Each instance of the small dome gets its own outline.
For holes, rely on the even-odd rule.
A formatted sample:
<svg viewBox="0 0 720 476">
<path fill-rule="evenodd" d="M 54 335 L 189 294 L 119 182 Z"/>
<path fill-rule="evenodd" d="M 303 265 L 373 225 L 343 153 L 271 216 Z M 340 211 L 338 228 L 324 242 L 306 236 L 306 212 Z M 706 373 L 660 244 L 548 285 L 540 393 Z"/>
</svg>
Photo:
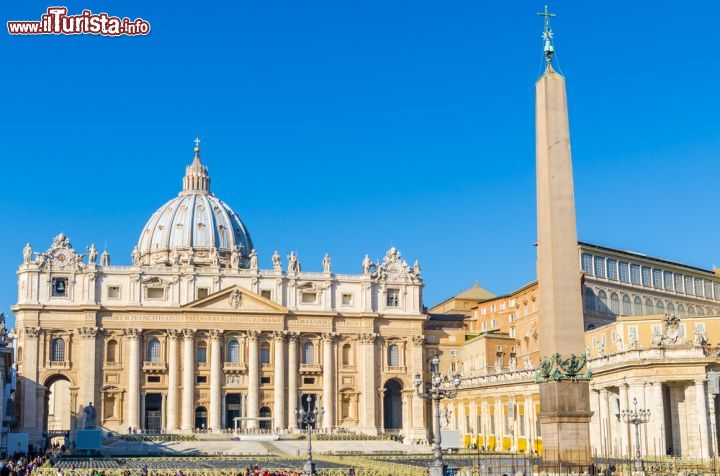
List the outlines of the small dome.
<svg viewBox="0 0 720 476">
<path fill-rule="evenodd" d="M 135 264 L 150 265 L 172 265 L 181 263 L 198 265 L 245 266 L 247 258 L 253 246 L 249 233 L 238 215 L 226 204 L 210 192 L 210 181 L 207 168 L 200 160 L 199 147 L 195 147 L 195 159 L 186 169 L 186 173 L 183 179 L 183 189 L 178 196 L 167 202 L 152 215 L 142 231 L 136 248 L 133 252 L 133 260 Z"/>
</svg>

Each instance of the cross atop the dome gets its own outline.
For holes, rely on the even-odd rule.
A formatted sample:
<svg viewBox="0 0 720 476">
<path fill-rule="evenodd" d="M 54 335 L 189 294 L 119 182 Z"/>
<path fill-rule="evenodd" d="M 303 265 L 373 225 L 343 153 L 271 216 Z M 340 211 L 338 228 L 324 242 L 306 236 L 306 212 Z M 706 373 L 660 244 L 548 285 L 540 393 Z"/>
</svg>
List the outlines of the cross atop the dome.
<svg viewBox="0 0 720 476">
<path fill-rule="evenodd" d="M 199 147 L 199 144 L 201 141 L 197 136 L 194 140 L 196 148 Z"/>
</svg>

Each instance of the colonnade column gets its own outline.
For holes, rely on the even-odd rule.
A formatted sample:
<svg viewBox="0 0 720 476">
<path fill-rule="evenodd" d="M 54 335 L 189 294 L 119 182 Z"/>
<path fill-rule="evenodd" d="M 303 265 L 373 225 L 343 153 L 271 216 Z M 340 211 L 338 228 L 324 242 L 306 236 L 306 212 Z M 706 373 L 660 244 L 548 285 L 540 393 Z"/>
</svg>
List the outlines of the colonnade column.
<svg viewBox="0 0 720 476">
<path fill-rule="evenodd" d="M 421 399 L 416 393 L 413 388 L 411 399 L 412 411 L 412 421 L 413 437 L 425 441 L 429 438 L 425 423 L 425 400 Z M 411 360 L 410 377 L 412 378 L 416 375 L 424 376 L 423 346 L 425 338 L 423 335 L 412 335 Z"/>
<path fill-rule="evenodd" d="M 288 427 L 291 431 L 297 427 L 297 421 L 298 387 L 298 376 L 299 372 L 298 363 L 298 334 L 291 331 L 288 335 L 288 389 L 287 393 L 288 403 Z"/>
<path fill-rule="evenodd" d="M 619 426 L 620 428 L 620 454 L 616 456 L 625 457 L 632 457 L 632 453 L 630 452 L 629 437 L 629 424 L 623 422 L 621 417 Z M 628 388 L 627 384 L 619 384 L 619 406 L 620 414 L 622 417 L 623 411 L 628 410 Z"/>
<path fill-rule="evenodd" d="M 532 404 L 532 396 L 526 396 L 524 400 L 524 408 L 525 430 L 524 435 L 526 442 L 526 452 L 531 453 L 533 449 L 533 439 L 532 437 L 533 433 Z"/>
<path fill-rule="evenodd" d="M 695 383 L 696 407 L 695 412 L 697 416 L 699 429 L 700 451 L 698 456 L 704 459 L 709 458 L 709 449 L 708 436 L 709 438 L 708 421 L 707 394 L 705 388 L 705 379 L 697 379 Z"/>
<path fill-rule="evenodd" d="M 248 353 L 248 385 L 247 418 L 258 418 L 259 390 L 259 366 L 258 341 L 259 331 L 247 331 Z M 247 429 L 258 429 L 258 421 L 252 419 L 247 421 Z"/>
<path fill-rule="evenodd" d="M 178 375 L 179 371 L 178 348 L 178 340 L 181 334 L 179 330 L 171 328 L 168 332 L 168 390 L 166 402 L 167 403 L 166 418 L 166 428 L 170 431 L 176 431 L 179 429 L 178 422 L 178 412 L 179 388 Z"/>
<path fill-rule="evenodd" d="M 125 329 L 124 333 L 128 342 L 129 357 L 128 362 L 128 414 L 126 420 L 129 428 L 135 429 L 140 428 L 140 341 L 141 329 Z"/>
<path fill-rule="evenodd" d="M 376 356 L 375 345 L 377 334 L 373 333 L 365 333 L 358 336 L 361 350 L 360 354 L 361 362 L 360 368 L 361 388 L 361 409 L 360 414 L 362 431 L 366 434 L 377 435 L 378 432 L 376 416 L 376 377 L 375 360 Z"/>
<path fill-rule="evenodd" d="M 36 390 L 38 378 L 38 339 L 40 332 L 39 328 L 35 327 L 25 327 L 23 330 L 23 362 L 20 364 L 23 377 L 21 380 L 23 400 L 22 431 L 30 434 L 30 438 L 36 435 L 39 436 L 43 430 L 42 425 L 42 414 L 37 413 L 37 392 Z"/>
<path fill-rule="evenodd" d="M 183 377 L 182 381 L 183 389 L 182 396 L 181 431 L 192 431 L 194 424 L 194 370 L 195 364 L 194 360 L 195 336 L 195 330 L 187 329 L 183 329 Z"/>
<path fill-rule="evenodd" d="M 661 456 L 666 455 L 665 424 L 664 395 L 663 394 L 663 383 L 658 381 L 652 382 L 653 408 L 651 411 L 651 419 L 654 423 L 654 429 L 653 433 L 656 444 L 651 446 L 656 448 L 656 455 Z"/>
<path fill-rule="evenodd" d="M 76 409 L 81 412 L 83 407 L 91 402 L 95 408 L 99 413 L 99 406 L 95 397 L 96 381 L 96 364 L 97 346 L 96 337 L 102 333 L 97 327 L 83 327 L 78 329 L 78 333 L 82 341 L 83 357 L 82 379 L 79 391 L 80 403 L 80 408 Z M 80 422 L 81 426 L 85 422 Z"/>
<path fill-rule="evenodd" d="M 609 394 L 607 388 L 600 388 L 600 406 L 599 413 L 600 437 L 601 443 L 600 448 L 603 455 L 610 455 L 612 450 L 610 426 L 610 417 Z"/>
<path fill-rule="evenodd" d="M 323 345 L 323 407 L 324 413 L 322 419 L 324 429 L 332 429 L 335 425 L 335 387 L 334 348 L 334 342 L 336 337 L 336 333 L 322 333 Z"/>
<path fill-rule="evenodd" d="M 221 345 L 221 341 L 223 330 L 210 330 L 211 344 L 210 393 L 209 424 L 209 428 L 214 431 L 219 431 L 222 427 L 221 422 L 222 382 L 223 369 L 222 368 L 223 363 Z"/>
<path fill-rule="evenodd" d="M 285 417 L 285 404 L 286 400 L 285 385 L 285 339 L 286 335 L 285 331 L 277 331 L 273 332 L 274 348 L 274 409 L 273 413 L 274 417 L 274 428 L 286 428 Z"/>
</svg>

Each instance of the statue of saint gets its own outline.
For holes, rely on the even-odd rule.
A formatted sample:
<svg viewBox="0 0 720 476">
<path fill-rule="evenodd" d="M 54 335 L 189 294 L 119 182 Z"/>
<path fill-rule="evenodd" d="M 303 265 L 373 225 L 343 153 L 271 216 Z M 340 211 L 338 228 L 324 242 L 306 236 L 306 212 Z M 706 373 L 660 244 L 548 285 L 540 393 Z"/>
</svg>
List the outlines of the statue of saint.
<svg viewBox="0 0 720 476">
<path fill-rule="evenodd" d="M 111 261 L 110 260 L 110 256 L 106 248 L 104 250 L 101 255 L 100 260 L 100 265 L 105 267 L 106 266 L 110 266 Z"/>
<path fill-rule="evenodd" d="M 137 246 L 135 246 L 131 254 L 131 259 L 133 264 L 135 265 L 139 265 L 140 255 L 140 254 L 139 250 Z"/>
<path fill-rule="evenodd" d="M 239 248 L 240 247 L 236 246 L 232 249 L 230 259 L 230 264 L 231 268 L 236 269 L 240 268 L 241 254 L 240 256 Z"/>
<path fill-rule="evenodd" d="M 257 270 L 258 268 L 258 259 L 257 254 L 255 249 L 253 248 L 251 251 L 249 256 L 250 260 L 250 269 L 253 270 Z"/>
<path fill-rule="evenodd" d="M 371 260 L 367 254 L 366 254 L 362 262 L 363 272 L 365 274 L 370 274 L 370 271 L 373 266 L 372 260 Z"/>
<path fill-rule="evenodd" d="M 180 260 L 180 253 L 176 250 L 178 249 L 172 249 L 169 255 L 169 259 L 170 263 L 171 266 L 175 266 L 179 264 Z"/>
<path fill-rule="evenodd" d="M 212 265 L 215 266 L 219 266 L 220 264 L 219 254 L 218 253 L 217 248 L 214 247 L 210 249 L 210 260 Z"/>
<path fill-rule="evenodd" d="M 87 406 L 84 407 L 83 412 L 83 429 L 95 429 L 97 425 L 97 415 L 94 407 L 93 406 L 92 402 L 89 402 Z"/>
<path fill-rule="evenodd" d="M 301 269 L 299 261 L 297 257 L 297 255 L 295 255 L 294 251 L 291 251 L 290 255 L 288 255 L 288 271 L 291 272 L 296 273 L 300 272 Z"/>
<path fill-rule="evenodd" d="M 413 271 L 415 275 L 419 275 L 421 270 L 420 268 L 419 261 L 417 260 L 415 260 L 413 267 Z"/>
<path fill-rule="evenodd" d="M 331 273 L 331 260 L 330 255 L 326 253 L 323 258 L 322 263 L 324 273 L 328 274 Z"/>
<path fill-rule="evenodd" d="M 186 257 L 187 265 L 189 266 L 193 266 L 194 264 L 194 251 L 191 247 L 186 253 Z"/>
<path fill-rule="evenodd" d="M 281 258 L 277 250 L 276 249 L 272 257 L 273 268 L 275 271 L 279 271 L 282 269 Z"/>
<path fill-rule="evenodd" d="M 25 264 L 31 263 L 33 251 L 31 245 L 27 242 L 23 249 L 23 260 Z"/>
<path fill-rule="evenodd" d="M 93 242 L 88 250 L 88 264 L 96 264 L 98 255 L 98 252 Z"/>
</svg>

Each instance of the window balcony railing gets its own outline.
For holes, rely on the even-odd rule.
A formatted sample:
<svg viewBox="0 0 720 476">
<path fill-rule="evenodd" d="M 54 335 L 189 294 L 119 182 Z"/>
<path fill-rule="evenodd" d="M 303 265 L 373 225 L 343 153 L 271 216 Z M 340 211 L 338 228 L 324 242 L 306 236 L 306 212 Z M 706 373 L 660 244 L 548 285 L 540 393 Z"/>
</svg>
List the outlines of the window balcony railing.
<svg viewBox="0 0 720 476">
<path fill-rule="evenodd" d="M 224 362 L 224 371 L 230 373 L 245 373 L 247 370 L 247 362 Z"/>
<path fill-rule="evenodd" d="M 316 364 L 300 364 L 300 373 L 303 374 L 318 374 L 322 373 L 322 365 Z"/>
<path fill-rule="evenodd" d="M 143 361 L 143 370 L 145 371 L 156 372 L 163 371 L 167 370 L 167 363 L 160 361 Z"/>
<path fill-rule="evenodd" d="M 388 365 L 387 368 L 387 372 L 390 373 L 405 373 L 406 371 L 405 366 L 392 366 Z"/>
<path fill-rule="evenodd" d="M 49 369 L 61 370 L 65 370 L 70 368 L 70 362 L 68 361 L 49 361 L 48 366 Z"/>
<path fill-rule="evenodd" d="M 341 367 L 341 370 L 344 371 L 356 371 L 357 369 L 355 365 L 347 365 L 343 364 Z"/>
</svg>

